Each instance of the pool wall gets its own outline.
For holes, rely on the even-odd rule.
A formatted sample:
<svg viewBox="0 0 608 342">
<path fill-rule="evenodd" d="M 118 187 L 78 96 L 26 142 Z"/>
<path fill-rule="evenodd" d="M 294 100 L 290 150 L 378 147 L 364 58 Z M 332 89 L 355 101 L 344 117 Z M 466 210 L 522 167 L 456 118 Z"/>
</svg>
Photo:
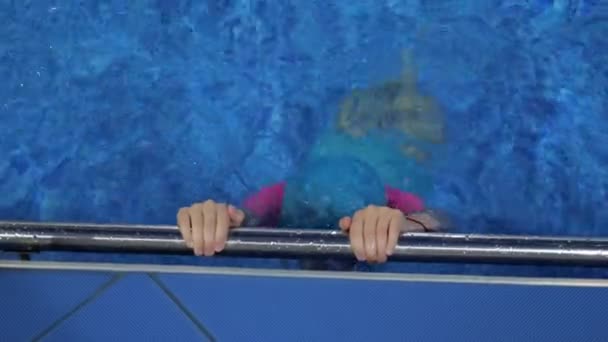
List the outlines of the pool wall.
<svg viewBox="0 0 608 342">
<path fill-rule="evenodd" d="M 608 284 L 605 280 L 539 279 L 379 274 L 365 274 L 228 269 L 173 266 L 91 264 L 3 262 L 0 269 L 0 340 L 16 342 L 25 341 L 299 341 L 541 341 L 605 341 L 606 331 L 605 318 L 608 313 Z"/>
</svg>

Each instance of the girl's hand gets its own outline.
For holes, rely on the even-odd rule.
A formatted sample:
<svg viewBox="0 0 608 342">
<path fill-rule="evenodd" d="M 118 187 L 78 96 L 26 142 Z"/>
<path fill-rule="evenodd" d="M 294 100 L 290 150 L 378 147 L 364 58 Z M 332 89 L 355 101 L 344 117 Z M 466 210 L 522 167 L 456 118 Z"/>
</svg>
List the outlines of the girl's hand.
<svg viewBox="0 0 608 342">
<path fill-rule="evenodd" d="M 338 222 L 341 229 L 349 234 L 352 249 L 356 257 L 360 261 L 365 261 L 377 263 L 382 263 L 387 261 L 387 257 L 393 253 L 398 241 L 399 235 L 404 232 L 421 232 L 427 230 L 436 230 L 440 223 L 427 213 L 418 213 L 410 215 L 406 217 L 400 210 L 386 207 L 369 206 L 358 211 L 351 217 L 344 217 Z"/>
<path fill-rule="evenodd" d="M 211 256 L 223 250 L 228 236 L 229 228 L 239 227 L 243 223 L 245 216 L 243 211 L 232 206 L 210 200 L 200 203 L 196 203 L 189 207 L 180 208 L 177 215 L 178 226 L 183 238 L 188 246 L 194 249 L 194 254 L 198 256 L 204 255 Z"/>
</svg>

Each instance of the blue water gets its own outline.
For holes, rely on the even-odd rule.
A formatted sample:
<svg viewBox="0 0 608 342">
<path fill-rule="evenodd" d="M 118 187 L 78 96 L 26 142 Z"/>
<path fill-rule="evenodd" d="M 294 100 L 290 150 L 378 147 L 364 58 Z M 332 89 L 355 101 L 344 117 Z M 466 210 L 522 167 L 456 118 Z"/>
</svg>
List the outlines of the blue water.
<svg viewBox="0 0 608 342">
<path fill-rule="evenodd" d="M 453 0 L 277 1 L 230 0 L 218 1 L 83 1 L 77 2 L 0 0 L 0 193 L 0 219 L 174 224 L 176 208 L 206 198 L 238 203 L 247 193 L 292 174 L 321 133 L 330 126 L 342 99 L 354 89 L 373 86 L 400 74 L 402 52 L 407 49 L 416 55 L 419 87 L 436 99 L 446 115 L 447 140 L 431 172 L 435 179 L 428 203 L 450 213 L 460 231 L 519 233 L 528 234 L 607 235 L 608 153 L 608 4 L 601 0 L 517 0 L 457 1 Z"/>
</svg>

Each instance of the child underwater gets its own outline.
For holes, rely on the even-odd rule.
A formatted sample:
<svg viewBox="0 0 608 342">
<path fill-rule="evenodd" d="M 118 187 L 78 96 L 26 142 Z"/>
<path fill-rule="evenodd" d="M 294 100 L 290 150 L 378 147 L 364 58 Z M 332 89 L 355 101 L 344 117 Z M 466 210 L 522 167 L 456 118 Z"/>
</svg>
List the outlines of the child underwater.
<svg viewBox="0 0 608 342">
<path fill-rule="evenodd" d="M 400 234 L 404 232 L 434 232 L 447 227 L 446 220 L 428 209 L 421 197 L 429 191 L 431 181 L 423 164 L 430 158 L 424 150 L 429 144 L 443 143 L 443 117 L 433 99 L 419 92 L 416 85 L 416 73 L 409 55 L 403 55 L 406 65 L 401 79 L 364 90 L 355 91 L 344 100 L 336 122 L 336 129 L 321 137 L 297 172 L 286 180 L 266 187 L 246 199 L 241 207 L 209 200 L 179 209 L 177 216 L 178 225 L 183 238 L 196 255 L 211 256 L 223 250 L 231 228 L 243 226 L 322 228 L 339 228 L 349 236 L 352 249 L 357 260 L 383 264 L 394 251 Z"/>
<path fill-rule="evenodd" d="M 223 250 L 230 229 L 244 225 L 251 226 L 270 226 L 316 228 L 329 228 L 338 227 L 349 235 L 352 249 L 358 261 L 385 262 L 393 252 L 400 234 L 404 232 L 425 231 L 437 231 L 440 227 L 440 220 L 425 210 L 424 202 L 417 195 L 383 184 L 378 175 L 370 165 L 351 157 L 335 157 L 333 158 L 319 158 L 309 163 L 289 180 L 266 187 L 246 199 L 242 208 L 210 200 L 180 209 L 177 216 L 178 225 L 181 233 L 189 247 L 193 248 L 196 255 L 211 256 Z"/>
</svg>

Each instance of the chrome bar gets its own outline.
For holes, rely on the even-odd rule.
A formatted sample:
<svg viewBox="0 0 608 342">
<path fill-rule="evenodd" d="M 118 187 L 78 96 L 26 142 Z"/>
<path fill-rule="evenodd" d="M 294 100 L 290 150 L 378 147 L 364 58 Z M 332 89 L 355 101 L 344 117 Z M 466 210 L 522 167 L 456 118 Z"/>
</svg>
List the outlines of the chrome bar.
<svg viewBox="0 0 608 342">
<path fill-rule="evenodd" d="M 581 265 L 586 266 L 608 266 L 608 239 L 491 235 L 478 235 L 431 233 L 404 233 L 400 238 L 399 245 L 390 259 L 396 261 L 483 263 Z M 18 252 L 68 251 L 77 252 L 168 254 L 191 255 L 192 251 L 181 240 L 178 230 L 173 226 L 29 222 L 0 222 L 0 250 Z M 257 228 L 239 228 L 232 231 L 222 255 L 270 258 L 329 258 L 352 259 L 353 256 L 347 236 L 338 231 L 328 230 Z"/>
</svg>

